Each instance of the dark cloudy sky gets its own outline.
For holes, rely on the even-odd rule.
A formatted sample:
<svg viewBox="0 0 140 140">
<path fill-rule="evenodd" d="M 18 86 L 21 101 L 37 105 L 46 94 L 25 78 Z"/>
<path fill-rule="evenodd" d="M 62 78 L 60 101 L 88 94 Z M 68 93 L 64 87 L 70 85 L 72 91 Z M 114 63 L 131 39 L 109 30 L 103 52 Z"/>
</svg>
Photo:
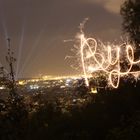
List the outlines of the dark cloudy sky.
<svg viewBox="0 0 140 140">
<path fill-rule="evenodd" d="M 11 38 L 11 44 L 14 51 L 17 59 L 15 70 L 18 74 L 17 77 L 27 77 L 32 76 L 36 77 L 40 74 L 51 75 L 60 75 L 77 74 L 78 72 L 74 70 L 70 67 L 70 60 L 64 60 L 66 55 L 71 55 L 70 51 L 73 46 L 74 42 L 70 42 L 64 43 L 63 40 L 69 39 L 73 39 L 78 31 L 78 27 L 80 23 L 87 17 L 90 19 L 86 25 L 85 30 L 86 34 L 91 35 L 96 38 L 102 40 L 106 42 L 109 41 L 120 40 L 121 30 L 121 18 L 119 14 L 119 7 L 123 0 L 0 0 L 0 62 L 8 69 L 5 61 L 6 49 L 6 38 L 9 37 Z"/>
</svg>

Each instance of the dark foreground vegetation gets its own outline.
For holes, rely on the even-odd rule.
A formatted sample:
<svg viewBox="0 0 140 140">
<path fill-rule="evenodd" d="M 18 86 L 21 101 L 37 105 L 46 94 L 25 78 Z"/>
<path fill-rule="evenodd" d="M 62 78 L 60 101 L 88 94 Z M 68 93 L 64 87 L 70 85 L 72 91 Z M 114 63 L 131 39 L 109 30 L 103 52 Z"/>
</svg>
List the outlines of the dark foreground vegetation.
<svg viewBox="0 0 140 140">
<path fill-rule="evenodd" d="M 45 140 L 43 139 L 52 140 L 78 140 L 76 139 L 85 140 L 139 140 L 140 138 L 140 88 L 140 82 L 135 83 L 131 81 L 127 81 L 124 85 L 117 89 L 106 89 L 100 90 L 98 94 L 91 94 L 82 87 L 74 90 L 73 93 L 55 95 L 57 96 L 51 100 L 51 101 L 44 97 L 48 94 L 35 94 L 31 96 L 21 96 L 17 95 L 11 96 L 4 100 L 0 99 L 0 140 Z"/>
</svg>

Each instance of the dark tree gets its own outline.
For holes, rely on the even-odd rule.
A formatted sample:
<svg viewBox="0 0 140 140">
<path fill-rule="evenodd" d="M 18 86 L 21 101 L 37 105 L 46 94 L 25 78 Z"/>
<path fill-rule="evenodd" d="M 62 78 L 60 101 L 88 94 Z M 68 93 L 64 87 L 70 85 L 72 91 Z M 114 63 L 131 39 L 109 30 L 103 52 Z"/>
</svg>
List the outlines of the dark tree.
<svg viewBox="0 0 140 140">
<path fill-rule="evenodd" d="M 130 42 L 133 43 L 134 43 L 134 44 L 138 50 L 140 46 L 140 0 L 126 0 L 121 7 L 121 11 L 120 11 L 123 18 L 123 24 L 122 24 L 124 32 L 128 34 Z"/>
</svg>

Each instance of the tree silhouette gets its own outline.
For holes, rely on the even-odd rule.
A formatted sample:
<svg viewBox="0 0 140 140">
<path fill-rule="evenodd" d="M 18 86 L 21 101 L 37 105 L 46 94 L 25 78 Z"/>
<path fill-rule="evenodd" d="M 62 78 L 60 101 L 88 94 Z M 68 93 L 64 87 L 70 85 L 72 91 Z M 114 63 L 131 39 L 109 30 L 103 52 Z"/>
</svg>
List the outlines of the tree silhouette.
<svg viewBox="0 0 140 140">
<path fill-rule="evenodd" d="M 126 0 L 121 7 L 121 11 L 120 12 L 123 18 L 123 24 L 122 24 L 124 32 L 128 34 L 130 42 L 131 42 L 132 44 L 133 42 L 137 49 L 138 49 L 140 45 L 140 0 Z"/>
</svg>

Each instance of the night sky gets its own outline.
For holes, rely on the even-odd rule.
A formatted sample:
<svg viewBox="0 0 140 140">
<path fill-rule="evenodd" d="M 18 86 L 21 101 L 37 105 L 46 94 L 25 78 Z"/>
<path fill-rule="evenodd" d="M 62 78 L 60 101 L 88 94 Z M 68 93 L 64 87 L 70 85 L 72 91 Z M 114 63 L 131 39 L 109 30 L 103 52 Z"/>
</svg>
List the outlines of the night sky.
<svg viewBox="0 0 140 140">
<path fill-rule="evenodd" d="M 6 52 L 7 46 L 6 40 L 9 36 L 11 39 L 11 46 L 15 54 L 14 55 L 17 59 L 15 66 L 15 70 L 17 73 L 16 77 L 37 77 L 41 74 L 46 75 L 69 75 L 78 74 L 78 71 L 73 70 L 70 66 L 72 60 L 65 60 L 65 56 L 69 55 L 73 55 L 70 49 L 74 46 L 74 42 L 70 42 L 64 43 L 64 41 L 62 40 L 73 39 L 78 31 L 79 32 L 78 25 L 85 19 L 83 18 L 89 17 L 89 20 L 85 27 L 85 31 L 86 35 L 90 35 L 95 38 L 101 40 L 105 42 L 111 41 L 112 43 L 114 40 L 120 41 L 120 37 L 122 34 L 121 28 L 121 24 L 122 20 L 119 14 L 119 7 L 123 0 L 0 0 L 0 61 L 2 65 L 8 69 L 5 59 Z"/>
</svg>

